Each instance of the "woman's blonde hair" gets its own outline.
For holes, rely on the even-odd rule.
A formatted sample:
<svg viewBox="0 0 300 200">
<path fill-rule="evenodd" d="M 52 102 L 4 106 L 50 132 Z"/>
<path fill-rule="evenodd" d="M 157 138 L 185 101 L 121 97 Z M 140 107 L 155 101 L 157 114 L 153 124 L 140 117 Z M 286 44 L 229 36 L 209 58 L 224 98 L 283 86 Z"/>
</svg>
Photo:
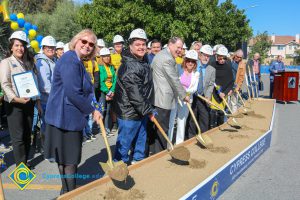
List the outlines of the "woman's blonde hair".
<svg viewBox="0 0 300 200">
<path fill-rule="evenodd" d="M 187 63 L 186 60 L 188 58 L 184 58 L 184 60 L 182 64 L 182 69 L 185 70 L 187 68 L 186 63 Z M 192 70 L 192 71 L 196 71 L 197 67 L 197 61 L 194 62 L 195 65 Z"/>
<path fill-rule="evenodd" d="M 72 38 L 69 44 L 69 49 L 71 50 L 75 50 L 75 47 L 77 43 L 82 37 L 87 36 L 92 36 L 93 41 L 95 45 L 93 48 L 93 50 L 90 54 L 90 55 L 85 58 L 87 59 L 91 59 L 95 57 L 97 50 L 96 46 L 97 44 L 97 38 L 95 34 L 92 30 L 88 29 L 85 29 L 81 31 Z"/>
</svg>

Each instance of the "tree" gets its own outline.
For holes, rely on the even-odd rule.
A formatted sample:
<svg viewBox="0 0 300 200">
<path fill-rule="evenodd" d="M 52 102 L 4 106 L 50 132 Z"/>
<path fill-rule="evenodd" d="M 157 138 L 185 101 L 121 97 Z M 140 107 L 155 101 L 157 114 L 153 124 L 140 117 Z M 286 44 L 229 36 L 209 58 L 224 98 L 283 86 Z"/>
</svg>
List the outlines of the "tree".
<svg viewBox="0 0 300 200">
<path fill-rule="evenodd" d="M 80 24 L 84 27 L 90 28 L 95 32 L 97 36 L 103 38 L 107 41 L 111 41 L 115 34 L 120 34 L 124 36 L 129 36 L 130 32 L 135 28 L 144 28 L 150 40 L 155 38 L 160 39 L 165 43 L 171 36 L 179 36 L 183 38 L 188 45 L 196 40 L 200 40 L 206 43 L 212 44 L 221 43 L 226 45 L 230 48 L 235 48 L 238 42 L 246 41 L 251 36 L 252 32 L 243 10 L 238 10 L 234 4 L 229 0 L 218 6 L 218 0 L 178 0 L 174 1 L 166 0 L 93 0 L 91 4 L 85 4 L 80 10 L 78 17 Z"/>
<path fill-rule="evenodd" d="M 295 65 L 300 65 L 300 49 L 298 49 L 295 51 L 294 64 Z"/>
<path fill-rule="evenodd" d="M 51 13 L 56 7 L 57 3 L 63 0 L 12 0 L 14 1 L 9 1 L 9 5 L 10 9 L 13 13 L 16 13 L 21 12 L 26 15 L 27 14 L 38 13 L 42 12 L 47 13 Z"/>
<path fill-rule="evenodd" d="M 79 7 L 75 5 L 72 1 L 64 0 L 58 3 L 52 14 L 42 13 L 33 14 L 25 16 L 26 20 L 31 22 L 39 27 L 38 34 L 45 36 L 50 35 L 54 37 L 58 41 L 69 42 L 75 34 L 77 34 L 82 28 L 80 24 L 76 20 Z"/>
<path fill-rule="evenodd" d="M 268 51 L 270 50 L 272 42 L 271 41 L 268 36 L 268 33 L 266 31 L 263 33 L 258 33 L 257 36 L 252 39 L 253 41 L 253 46 L 251 47 L 251 51 L 248 56 L 250 57 L 248 58 L 252 58 L 255 53 L 258 52 L 260 54 L 262 63 L 264 62 L 264 59 L 268 57 Z"/>
</svg>

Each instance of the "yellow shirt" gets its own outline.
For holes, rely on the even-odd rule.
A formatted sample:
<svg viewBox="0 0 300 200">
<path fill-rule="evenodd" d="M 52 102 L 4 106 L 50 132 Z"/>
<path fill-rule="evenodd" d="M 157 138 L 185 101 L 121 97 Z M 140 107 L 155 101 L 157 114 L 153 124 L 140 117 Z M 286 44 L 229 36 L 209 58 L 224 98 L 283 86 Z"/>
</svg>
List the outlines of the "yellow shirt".
<svg viewBox="0 0 300 200">
<path fill-rule="evenodd" d="M 121 54 L 115 53 L 113 54 L 111 54 L 111 63 L 114 67 L 116 71 L 118 70 L 121 64 L 121 58 L 122 60 Z"/>
<path fill-rule="evenodd" d="M 107 78 L 105 82 L 105 84 L 109 90 L 112 86 L 112 75 L 111 71 L 109 67 L 105 65 L 105 69 L 107 74 Z"/>
<path fill-rule="evenodd" d="M 86 70 L 89 74 L 91 78 L 92 83 L 94 83 L 94 72 L 98 72 L 99 70 L 97 62 L 94 60 L 93 59 L 94 64 L 93 62 L 92 64 L 92 60 L 87 60 L 89 61 L 84 61 L 84 65 L 86 69 Z"/>
<path fill-rule="evenodd" d="M 177 57 L 175 58 L 176 64 L 180 64 L 180 66 L 183 62 L 183 58 L 179 57 Z"/>
</svg>

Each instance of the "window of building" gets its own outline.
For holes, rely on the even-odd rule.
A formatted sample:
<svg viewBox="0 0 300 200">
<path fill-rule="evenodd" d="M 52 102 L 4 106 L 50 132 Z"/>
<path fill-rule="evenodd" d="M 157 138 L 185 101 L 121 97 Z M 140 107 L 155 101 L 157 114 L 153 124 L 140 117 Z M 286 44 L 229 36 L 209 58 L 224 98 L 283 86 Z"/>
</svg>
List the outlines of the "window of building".
<svg viewBox="0 0 300 200">
<path fill-rule="evenodd" d="M 284 49 L 284 45 L 278 45 L 277 49 L 278 47 L 278 50 L 283 50 Z"/>
</svg>

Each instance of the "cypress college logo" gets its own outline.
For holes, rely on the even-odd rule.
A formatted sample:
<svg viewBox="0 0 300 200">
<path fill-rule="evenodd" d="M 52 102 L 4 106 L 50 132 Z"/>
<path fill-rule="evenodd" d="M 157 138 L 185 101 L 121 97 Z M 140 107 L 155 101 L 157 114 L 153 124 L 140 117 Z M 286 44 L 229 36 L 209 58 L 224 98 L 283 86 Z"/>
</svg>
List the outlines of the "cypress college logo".
<svg viewBox="0 0 300 200">
<path fill-rule="evenodd" d="M 210 195 L 211 195 L 210 199 L 213 200 L 215 199 L 218 193 L 219 189 L 219 183 L 217 179 L 216 179 L 213 184 L 211 188 Z"/>
<path fill-rule="evenodd" d="M 8 176 L 18 187 L 20 190 L 24 190 L 36 177 L 36 176 L 23 162 L 19 164 L 19 166 L 14 169 Z"/>
</svg>

